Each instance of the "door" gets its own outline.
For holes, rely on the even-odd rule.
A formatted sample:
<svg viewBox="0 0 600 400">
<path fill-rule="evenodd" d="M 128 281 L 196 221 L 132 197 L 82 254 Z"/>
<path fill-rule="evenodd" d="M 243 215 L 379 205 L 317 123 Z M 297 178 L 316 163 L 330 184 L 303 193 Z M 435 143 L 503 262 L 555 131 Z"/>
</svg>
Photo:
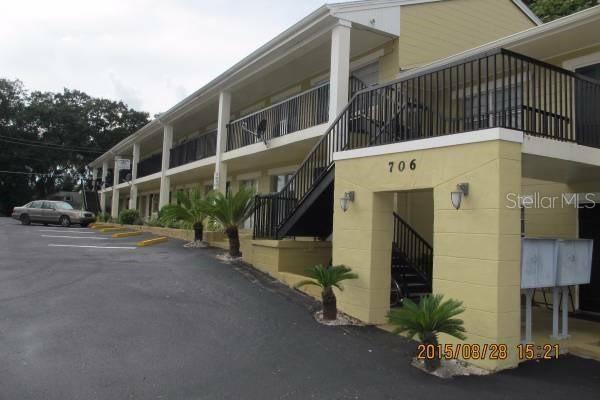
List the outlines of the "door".
<svg viewBox="0 0 600 400">
<path fill-rule="evenodd" d="M 43 202 L 41 201 L 34 201 L 28 209 L 27 212 L 31 221 L 40 222 L 43 220 L 42 213 L 42 208 Z"/>
<path fill-rule="evenodd" d="M 43 222 L 50 222 L 54 223 L 58 222 L 58 212 L 55 208 L 55 206 L 52 202 L 44 201 L 42 205 L 41 214 L 41 218 Z"/>
<path fill-rule="evenodd" d="M 594 239 L 591 277 L 590 284 L 586 285 L 580 285 L 580 293 L 579 297 L 581 310 L 591 312 L 600 313 L 600 205 L 596 205 L 591 208 L 583 208 L 579 209 L 579 234 L 580 238 L 590 239 Z"/>
</svg>

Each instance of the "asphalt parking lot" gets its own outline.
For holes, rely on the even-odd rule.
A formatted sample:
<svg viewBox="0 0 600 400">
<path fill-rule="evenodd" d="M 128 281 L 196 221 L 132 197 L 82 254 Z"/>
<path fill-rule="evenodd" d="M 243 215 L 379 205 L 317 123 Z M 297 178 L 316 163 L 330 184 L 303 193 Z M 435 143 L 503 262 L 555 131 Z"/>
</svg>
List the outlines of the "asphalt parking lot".
<svg viewBox="0 0 600 400">
<path fill-rule="evenodd" d="M 314 302 L 247 267 L 224 264 L 215 259 L 213 250 L 182 248 L 182 242 L 174 240 L 148 248 L 135 248 L 138 238 L 113 239 L 89 229 L 18 225 L 17 221 L 0 217 L 0 399 L 385 399 L 481 399 L 527 399 L 543 397 L 547 399 L 597 399 L 600 392 L 600 363 L 573 357 L 551 362 L 530 362 L 516 369 L 491 376 L 458 378 L 444 381 L 428 376 L 408 365 L 415 346 L 407 340 L 371 327 L 325 327 L 315 323 L 311 315 L 316 306 Z"/>
</svg>

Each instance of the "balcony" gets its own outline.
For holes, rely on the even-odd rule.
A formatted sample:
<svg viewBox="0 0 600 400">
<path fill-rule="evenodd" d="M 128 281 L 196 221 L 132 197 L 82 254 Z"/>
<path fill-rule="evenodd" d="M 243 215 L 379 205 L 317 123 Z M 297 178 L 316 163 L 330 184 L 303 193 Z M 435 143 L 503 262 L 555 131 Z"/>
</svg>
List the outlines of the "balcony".
<svg viewBox="0 0 600 400">
<path fill-rule="evenodd" d="M 157 154 L 149 157 L 143 160 L 138 163 L 137 172 L 137 178 L 139 178 L 153 174 L 161 171 L 162 167 L 162 152 Z"/>
<path fill-rule="evenodd" d="M 329 84 L 327 83 L 297 95 L 266 108 L 231 122 L 227 128 L 227 151 L 237 149 L 252 144 L 266 141 L 327 122 L 329 105 Z M 248 132 L 255 132 L 260 131 L 261 139 Z"/>
<path fill-rule="evenodd" d="M 170 163 L 169 168 L 173 168 L 199 160 L 207 158 L 215 155 L 216 151 L 217 131 L 215 130 L 180 144 L 170 150 Z"/>
</svg>

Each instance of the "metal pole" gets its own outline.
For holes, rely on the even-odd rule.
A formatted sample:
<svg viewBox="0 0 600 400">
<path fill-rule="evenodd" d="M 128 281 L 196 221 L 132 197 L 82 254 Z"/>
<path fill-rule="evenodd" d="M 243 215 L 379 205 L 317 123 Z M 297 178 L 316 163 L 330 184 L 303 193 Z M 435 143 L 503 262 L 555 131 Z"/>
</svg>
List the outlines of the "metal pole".
<svg viewBox="0 0 600 400">
<path fill-rule="evenodd" d="M 560 301 L 559 296 L 559 287 L 553 287 L 553 309 L 552 332 L 552 338 L 556 339 L 560 339 L 559 332 L 559 305 Z"/>
</svg>

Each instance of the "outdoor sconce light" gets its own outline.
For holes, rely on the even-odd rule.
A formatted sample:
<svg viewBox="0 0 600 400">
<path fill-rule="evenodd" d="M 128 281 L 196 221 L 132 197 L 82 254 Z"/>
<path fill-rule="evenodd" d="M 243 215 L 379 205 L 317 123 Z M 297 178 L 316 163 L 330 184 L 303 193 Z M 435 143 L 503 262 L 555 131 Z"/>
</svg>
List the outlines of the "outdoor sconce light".
<svg viewBox="0 0 600 400">
<path fill-rule="evenodd" d="M 461 183 L 457 184 L 457 191 L 455 191 L 451 192 L 451 200 L 453 207 L 457 210 L 460 208 L 463 196 L 468 196 L 469 190 L 469 184 L 467 183 Z"/>
<path fill-rule="evenodd" d="M 355 196 L 355 192 L 353 191 L 348 191 L 350 192 L 345 192 L 343 197 L 341 198 L 340 199 L 340 205 L 343 211 L 345 212 L 347 211 L 349 207 L 349 203 L 354 201 Z"/>
</svg>

